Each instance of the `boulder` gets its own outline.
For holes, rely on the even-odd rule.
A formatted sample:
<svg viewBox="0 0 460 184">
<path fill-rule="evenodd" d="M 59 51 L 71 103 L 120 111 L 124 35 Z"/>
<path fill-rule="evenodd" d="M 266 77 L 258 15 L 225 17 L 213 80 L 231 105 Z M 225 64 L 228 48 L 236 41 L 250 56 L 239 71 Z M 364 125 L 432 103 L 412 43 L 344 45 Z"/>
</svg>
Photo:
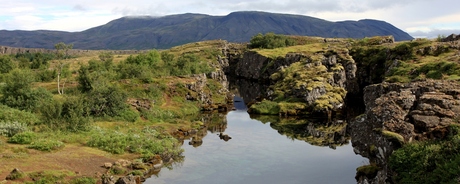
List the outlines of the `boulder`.
<svg viewBox="0 0 460 184">
<path fill-rule="evenodd" d="M 121 177 L 117 180 L 115 184 L 141 184 L 141 178 L 138 176 L 129 175 L 127 176 Z"/>
</svg>

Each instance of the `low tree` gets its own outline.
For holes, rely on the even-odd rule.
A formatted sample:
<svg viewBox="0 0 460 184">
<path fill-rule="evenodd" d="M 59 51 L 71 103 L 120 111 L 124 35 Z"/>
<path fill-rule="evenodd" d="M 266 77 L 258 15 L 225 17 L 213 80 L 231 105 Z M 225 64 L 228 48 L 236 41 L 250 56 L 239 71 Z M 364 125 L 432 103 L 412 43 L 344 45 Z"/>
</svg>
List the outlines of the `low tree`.
<svg viewBox="0 0 460 184">
<path fill-rule="evenodd" d="M 16 69 L 16 65 L 15 63 L 11 57 L 7 55 L 0 55 L 0 73 L 7 73 L 14 69 L 15 67 Z"/>
<path fill-rule="evenodd" d="M 68 51 L 73 48 L 73 44 L 65 44 L 64 42 L 60 42 L 56 44 L 55 43 L 56 55 L 58 59 L 59 59 L 57 77 L 57 83 L 58 93 L 60 94 L 64 94 L 65 80 L 64 81 L 61 88 L 61 78 L 64 67 L 67 63 L 66 61 L 69 56 Z"/>
<path fill-rule="evenodd" d="M 127 97 L 127 93 L 118 86 L 107 83 L 94 86 L 92 90 L 86 94 L 86 96 L 88 107 L 92 107 L 89 110 L 89 114 L 97 117 L 101 117 L 105 116 L 114 117 L 120 115 L 118 114 L 128 107 L 126 103 Z"/>
</svg>

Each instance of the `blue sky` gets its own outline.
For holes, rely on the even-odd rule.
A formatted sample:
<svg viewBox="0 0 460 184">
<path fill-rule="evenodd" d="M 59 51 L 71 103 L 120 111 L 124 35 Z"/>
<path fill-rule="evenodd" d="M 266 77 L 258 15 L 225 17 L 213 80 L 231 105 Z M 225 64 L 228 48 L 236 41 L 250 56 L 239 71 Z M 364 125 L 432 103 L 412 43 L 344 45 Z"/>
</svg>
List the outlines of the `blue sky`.
<svg viewBox="0 0 460 184">
<path fill-rule="evenodd" d="M 439 34 L 447 35 L 453 33 L 460 34 L 460 1 L 456 0 L 338 0 L 230 0 L 223 1 L 209 0 L 130 0 L 75 0 L 71 1 L 53 0 L 2 0 L 0 7 L 0 30 L 48 30 L 71 31 L 80 31 L 104 24 L 112 20 L 125 16 L 147 15 L 154 16 L 160 16 L 184 13 L 199 13 L 213 15 L 225 15 L 235 11 L 263 11 L 279 13 L 297 14 L 311 16 L 331 21 L 370 19 L 382 20 L 390 23 L 416 37 L 421 36 L 435 37 Z"/>
</svg>

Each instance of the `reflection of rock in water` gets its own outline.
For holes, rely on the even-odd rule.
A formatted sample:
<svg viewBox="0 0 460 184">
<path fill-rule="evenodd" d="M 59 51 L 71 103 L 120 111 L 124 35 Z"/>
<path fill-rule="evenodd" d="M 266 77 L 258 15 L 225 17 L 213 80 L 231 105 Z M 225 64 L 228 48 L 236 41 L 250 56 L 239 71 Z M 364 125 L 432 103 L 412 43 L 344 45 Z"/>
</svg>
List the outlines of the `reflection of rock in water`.
<svg viewBox="0 0 460 184">
<path fill-rule="evenodd" d="M 197 136 L 193 136 L 192 138 L 193 139 L 189 141 L 189 145 L 192 145 L 193 147 L 197 147 L 202 145 L 203 141 L 201 136 L 195 135 Z"/>
<path fill-rule="evenodd" d="M 220 113 L 212 113 L 208 114 L 202 114 L 201 120 L 207 128 L 207 130 L 211 132 L 212 133 L 219 132 L 223 132 L 225 131 L 227 127 L 227 123 L 226 114 Z"/>
<path fill-rule="evenodd" d="M 221 132 L 221 133 L 218 134 L 220 139 L 226 141 L 226 142 L 231 139 L 232 139 L 229 135 Z"/>
<path fill-rule="evenodd" d="M 302 140 L 312 145 L 321 146 L 328 146 L 333 149 L 337 146 L 344 145 L 348 143 L 350 139 L 347 135 L 347 125 L 345 121 L 338 120 L 329 122 L 319 119 L 305 119 L 307 118 L 298 119 L 293 117 L 289 118 L 281 118 L 277 116 L 271 116 L 251 115 L 251 119 L 256 119 L 265 123 L 270 121 L 270 126 L 275 129 L 281 134 L 286 136 L 292 139 Z"/>
<path fill-rule="evenodd" d="M 198 127 L 187 130 L 181 129 L 178 130 L 174 133 L 175 137 L 182 141 L 182 145 L 184 142 L 184 140 L 189 140 L 188 144 L 194 146 L 192 147 L 197 147 L 202 145 L 203 143 L 203 138 L 207 135 L 209 130 L 212 133 L 218 132 L 220 133 L 224 132 L 227 127 L 227 123 L 226 114 L 220 113 L 204 113 L 200 115 L 200 119 L 199 123 L 195 123 Z M 228 138 L 225 139 L 228 140 Z"/>
<path fill-rule="evenodd" d="M 237 96 L 241 97 L 244 101 L 245 103 L 249 103 L 257 98 L 262 94 L 265 94 L 265 92 L 268 88 L 268 85 L 264 84 L 260 84 L 259 82 L 251 80 L 233 78 L 229 77 L 229 87 L 231 92 Z"/>
</svg>

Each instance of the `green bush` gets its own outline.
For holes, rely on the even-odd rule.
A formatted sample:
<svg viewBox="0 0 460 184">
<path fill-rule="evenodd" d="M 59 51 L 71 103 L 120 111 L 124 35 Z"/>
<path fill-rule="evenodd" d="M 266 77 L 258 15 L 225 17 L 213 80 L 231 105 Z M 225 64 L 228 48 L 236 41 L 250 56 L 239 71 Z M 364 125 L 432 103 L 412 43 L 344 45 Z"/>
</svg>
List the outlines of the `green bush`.
<svg viewBox="0 0 460 184">
<path fill-rule="evenodd" d="M 64 103 L 63 102 L 61 116 L 62 117 L 64 121 L 62 122 L 65 124 L 65 128 L 66 130 L 75 132 L 79 131 L 83 131 L 87 130 L 90 125 L 90 121 L 87 115 L 88 110 L 86 109 L 87 107 L 85 103 L 81 98 L 81 97 L 76 96 L 78 97 L 68 97 Z"/>
<path fill-rule="evenodd" d="M 41 151 L 45 151 L 49 152 L 51 151 L 60 149 L 64 147 L 65 146 L 63 142 L 55 140 L 52 140 L 40 139 L 31 143 L 27 148 L 34 149 Z"/>
<path fill-rule="evenodd" d="M 140 116 L 140 115 L 137 111 L 129 109 L 130 108 L 126 108 L 126 110 L 122 111 L 119 116 L 123 119 L 129 122 L 134 122 L 138 120 Z"/>
<path fill-rule="evenodd" d="M 460 171 L 460 146 L 460 136 L 457 125 L 452 125 L 450 128 L 450 135 L 446 140 L 421 142 L 406 144 L 400 149 L 394 151 L 389 160 L 389 166 L 396 173 L 394 178 L 397 183 L 458 183 L 458 178 Z"/>
<path fill-rule="evenodd" d="M 249 48 L 256 48 L 271 49 L 283 47 L 291 46 L 295 45 L 295 41 L 291 38 L 288 37 L 288 36 L 271 33 L 267 33 L 264 35 L 260 33 L 251 38 L 249 46 Z"/>
<path fill-rule="evenodd" d="M 28 128 L 26 124 L 17 122 L 18 121 L 12 122 L 7 122 L 1 121 L 0 124 L 0 135 L 9 137 L 13 137 L 15 135 L 19 133 L 24 132 L 28 130 Z"/>
<path fill-rule="evenodd" d="M 92 115 L 98 117 L 108 116 L 111 117 L 116 117 L 128 107 L 126 103 L 127 97 L 127 93 L 119 87 L 115 85 L 109 85 L 100 85 L 91 90 L 86 96 L 87 102 L 87 107 L 90 107 L 89 112 Z"/>
<path fill-rule="evenodd" d="M 11 71 L 12 70 L 18 66 L 15 65 L 17 65 L 10 56 L 6 55 L 0 55 L 0 73 L 7 73 Z"/>
<path fill-rule="evenodd" d="M 89 111 L 86 101 L 82 100 L 83 96 L 65 96 L 63 102 L 56 100 L 52 100 L 47 102 L 43 104 L 40 110 L 40 114 L 42 115 L 42 124 L 48 126 L 46 127 L 52 130 L 61 130 L 75 132 L 88 130 L 91 122 L 88 115 Z"/>
<path fill-rule="evenodd" d="M 28 125 L 33 125 L 38 122 L 39 122 L 39 119 L 36 114 L 29 112 L 9 107 L 4 105 L 0 105 L 0 121 L 11 122 L 15 121 L 19 121 L 24 123 Z"/>
<path fill-rule="evenodd" d="M 36 137 L 34 132 L 26 131 L 27 132 L 23 132 L 16 134 L 10 138 L 8 140 L 9 143 L 22 144 L 29 144 L 33 142 Z"/>
<path fill-rule="evenodd" d="M 0 98 L 0 102 L 10 107 L 16 108 L 21 110 L 34 111 L 39 107 L 41 102 L 51 99 L 52 96 L 50 92 L 42 88 L 32 89 L 31 85 L 33 81 L 33 73 L 29 70 L 25 70 L 13 69 L 7 77 L 5 84 L 2 89 L 2 94 L 3 94 Z"/>
<path fill-rule="evenodd" d="M 51 70 L 43 69 L 45 70 L 41 70 L 36 73 L 36 77 L 38 81 L 45 82 L 50 82 L 54 80 L 55 78 L 56 80 L 57 74 L 56 70 Z"/>
</svg>

